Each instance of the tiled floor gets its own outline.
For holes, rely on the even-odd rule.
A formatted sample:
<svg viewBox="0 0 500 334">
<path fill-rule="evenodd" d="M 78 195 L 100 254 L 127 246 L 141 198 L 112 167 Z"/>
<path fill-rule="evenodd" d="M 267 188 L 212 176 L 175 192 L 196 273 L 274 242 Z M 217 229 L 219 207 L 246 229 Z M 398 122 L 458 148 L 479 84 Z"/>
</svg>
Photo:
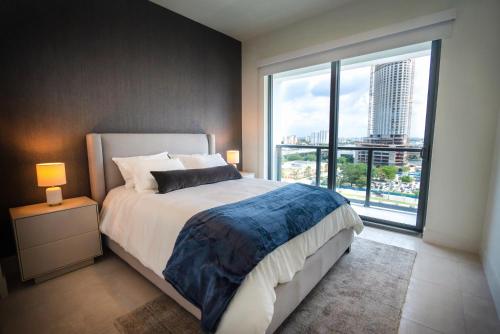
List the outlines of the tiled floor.
<svg viewBox="0 0 500 334">
<path fill-rule="evenodd" d="M 9 287 L 13 289 L 7 298 L 0 301 L 0 334 L 6 334 L 50 334 L 118 333 L 113 324 L 114 320 L 160 295 L 161 291 L 146 280 L 142 276 L 113 254 L 109 252 L 92 265 L 37 285 L 27 283 L 21 284 L 16 282 Z"/>
<path fill-rule="evenodd" d="M 0 333 L 116 333 L 113 320 L 159 295 L 160 291 L 127 265 L 111 253 L 98 260 L 96 264 L 38 285 L 24 284 L 17 284 L 6 299 L 0 300 Z M 424 334 L 429 333 L 500 333 L 500 326 L 478 256 L 456 252 L 424 243 L 421 239 L 403 234 L 367 227 L 359 237 L 418 251 L 400 327 L 400 333 Z"/>
<path fill-rule="evenodd" d="M 468 333 L 472 334 L 481 333 L 500 333 L 500 325 L 479 258 L 472 254 L 457 252 L 425 243 L 419 238 L 399 233 L 373 228 L 367 226 L 360 236 L 364 238 L 417 251 L 417 256 L 414 267 L 400 326 L 400 333 L 404 334 L 411 333 Z"/>
</svg>

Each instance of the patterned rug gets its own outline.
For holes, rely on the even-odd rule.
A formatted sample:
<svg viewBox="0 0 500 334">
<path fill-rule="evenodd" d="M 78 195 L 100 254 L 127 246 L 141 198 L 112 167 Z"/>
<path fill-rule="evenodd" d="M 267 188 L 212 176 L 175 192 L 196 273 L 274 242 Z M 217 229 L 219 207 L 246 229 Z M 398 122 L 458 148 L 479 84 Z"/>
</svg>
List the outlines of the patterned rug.
<svg viewBox="0 0 500 334">
<path fill-rule="evenodd" d="M 282 333 L 397 333 L 415 258 L 416 252 L 356 237 L 349 254 L 342 257 L 281 326 L 277 332 Z M 165 294 L 131 312 L 115 320 L 115 326 L 123 334 L 155 333 L 201 333 L 198 320 L 178 305 Z"/>
</svg>

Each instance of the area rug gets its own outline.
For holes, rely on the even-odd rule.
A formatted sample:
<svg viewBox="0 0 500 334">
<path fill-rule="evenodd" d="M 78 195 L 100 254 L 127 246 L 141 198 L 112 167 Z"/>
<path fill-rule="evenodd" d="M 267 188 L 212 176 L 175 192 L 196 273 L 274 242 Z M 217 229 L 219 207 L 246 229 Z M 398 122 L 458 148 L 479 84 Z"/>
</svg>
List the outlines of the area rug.
<svg viewBox="0 0 500 334">
<path fill-rule="evenodd" d="M 397 333 L 415 258 L 416 252 L 356 237 L 351 252 L 341 258 L 282 325 L 277 332 L 282 333 Z M 115 326 L 122 334 L 157 333 L 201 333 L 198 320 L 178 305 L 165 294 L 131 312 L 115 320 Z"/>
</svg>

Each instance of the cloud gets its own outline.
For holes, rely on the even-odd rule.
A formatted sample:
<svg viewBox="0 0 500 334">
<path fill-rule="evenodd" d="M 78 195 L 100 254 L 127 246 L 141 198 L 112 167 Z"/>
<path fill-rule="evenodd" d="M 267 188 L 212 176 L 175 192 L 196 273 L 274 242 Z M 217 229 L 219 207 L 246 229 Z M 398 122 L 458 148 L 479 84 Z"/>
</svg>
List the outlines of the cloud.
<svg viewBox="0 0 500 334">
<path fill-rule="evenodd" d="M 311 95 L 321 97 L 319 96 L 329 97 L 330 95 L 330 79 L 328 78 L 329 79 L 324 79 L 320 81 L 312 87 L 311 91 Z"/>
<path fill-rule="evenodd" d="M 277 93 L 274 100 L 275 138 L 280 140 L 285 135 L 309 136 L 313 131 L 327 130 L 329 126 L 330 74 L 319 75 L 282 81 L 274 87 Z M 339 106 L 339 137 L 362 137 L 367 136 L 370 77 L 370 66 L 341 71 L 340 85 L 339 90 L 340 95 Z M 424 132 L 427 95 L 429 56 L 416 59 L 412 121 L 411 136 L 422 137 Z"/>
<path fill-rule="evenodd" d="M 294 134 L 300 136 L 308 136 L 311 132 L 328 129 L 329 111 L 330 102 L 329 97 L 303 98 L 295 98 L 280 105 L 280 110 L 286 110 L 286 113 L 275 113 L 275 122 L 281 130 L 276 129 L 278 133 L 282 132 L 281 137 L 285 135 Z"/>
<path fill-rule="evenodd" d="M 292 100 L 296 99 L 301 98 L 309 94 L 310 94 L 309 85 L 311 84 L 306 80 L 295 80 L 289 83 L 285 83 L 283 88 L 284 90 L 283 94 L 283 98 L 286 100 Z"/>
<path fill-rule="evenodd" d="M 369 90 L 370 82 L 370 67 L 363 67 L 359 68 L 351 69 L 341 71 L 340 78 L 340 84 L 339 91 L 340 95 L 347 94 L 361 93 Z"/>
<path fill-rule="evenodd" d="M 423 138 L 425 129 L 425 123 L 427 103 L 427 97 L 430 61 L 430 56 L 416 58 L 415 65 L 415 72 L 413 94 L 413 100 L 411 121 L 410 137 L 416 137 Z"/>
<path fill-rule="evenodd" d="M 367 136 L 368 126 L 369 86 L 370 86 L 370 67 L 359 68 L 341 71 L 340 85 L 339 90 L 340 95 L 339 106 L 339 138 L 359 137 L 363 137 Z"/>
</svg>

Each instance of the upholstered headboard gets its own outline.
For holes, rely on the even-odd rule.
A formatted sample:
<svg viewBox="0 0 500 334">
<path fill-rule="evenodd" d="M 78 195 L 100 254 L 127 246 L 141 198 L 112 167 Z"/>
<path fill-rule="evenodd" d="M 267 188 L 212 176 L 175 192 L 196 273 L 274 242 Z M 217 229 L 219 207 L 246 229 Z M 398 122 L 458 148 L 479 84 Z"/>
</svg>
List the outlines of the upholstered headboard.
<svg viewBox="0 0 500 334">
<path fill-rule="evenodd" d="M 166 151 L 176 154 L 211 154 L 215 153 L 215 136 L 212 134 L 160 134 L 118 133 L 91 133 L 86 135 L 87 150 L 91 191 L 92 198 L 101 205 L 108 191 L 125 183 L 116 165 L 112 160 L 113 157 L 123 157 L 154 154 Z"/>
</svg>

